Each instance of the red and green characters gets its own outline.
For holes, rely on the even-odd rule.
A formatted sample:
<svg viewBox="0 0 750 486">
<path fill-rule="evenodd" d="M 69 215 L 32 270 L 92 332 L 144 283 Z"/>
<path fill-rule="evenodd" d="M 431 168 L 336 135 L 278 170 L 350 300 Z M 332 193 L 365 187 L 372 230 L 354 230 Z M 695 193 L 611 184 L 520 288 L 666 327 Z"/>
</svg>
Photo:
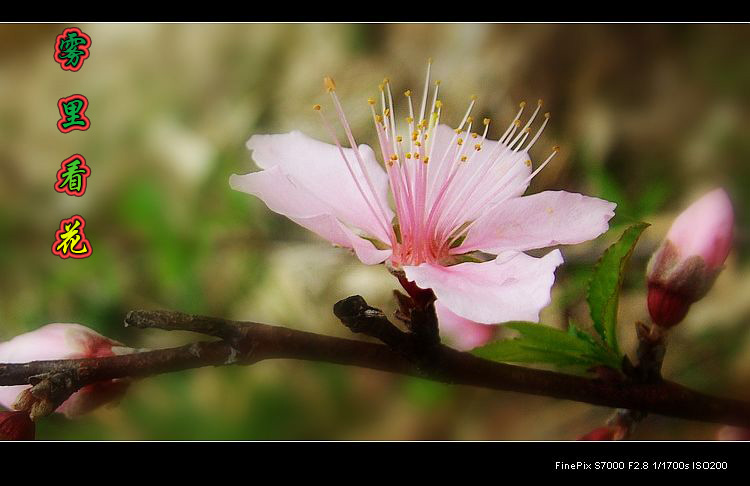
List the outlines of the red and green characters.
<svg viewBox="0 0 750 486">
<path fill-rule="evenodd" d="M 88 107 L 88 101 L 85 96 L 76 94 L 58 100 L 58 106 L 60 118 L 57 123 L 58 129 L 63 133 L 68 133 L 74 130 L 80 130 L 84 131 L 88 129 L 90 125 L 90 121 L 85 112 Z"/>
<path fill-rule="evenodd" d="M 86 34 L 76 27 L 65 29 L 62 34 L 57 36 L 55 44 L 55 51 L 54 58 L 57 63 L 59 63 L 62 69 L 68 71 L 77 71 L 83 66 L 84 60 L 88 58 L 90 54 L 89 49 L 91 46 L 91 38 Z"/>
<path fill-rule="evenodd" d="M 71 258 L 85 258 L 91 255 L 92 251 L 91 245 L 84 233 L 85 221 L 80 215 L 75 215 L 70 218 L 61 220 L 59 229 L 55 234 L 55 241 L 52 246 L 52 253 L 64 259 Z"/>
<path fill-rule="evenodd" d="M 86 191 L 87 179 L 91 172 L 83 156 L 76 154 L 66 159 L 61 163 L 61 167 L 57 173 L 57 177 L 54 188 L 57 192 L 79 197 L 83 195 Z"/>
</svg>

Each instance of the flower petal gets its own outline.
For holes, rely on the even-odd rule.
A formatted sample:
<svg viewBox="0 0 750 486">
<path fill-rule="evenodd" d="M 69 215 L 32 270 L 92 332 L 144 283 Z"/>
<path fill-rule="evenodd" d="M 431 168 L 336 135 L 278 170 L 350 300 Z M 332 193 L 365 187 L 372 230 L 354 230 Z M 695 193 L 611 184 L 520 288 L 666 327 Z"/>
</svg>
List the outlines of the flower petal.
<svg viewBox="0 0 750 486">
<path fill-rule="evenodd" d="M 532 195 L 513 198 L 499 204 L 477 220 L 461 245 L 451 250 L 454 255 L 476 250 L 480 250 L 490 253 L 499 253 L 506 250 L 522 251 L 562 244 L 575 244 L 595 238 L 608 229 L 608 221 L 613 217 L 616 204 L 600 199 L 562 191 L 548 191 Z"/>
<path fill-rule="evenodd" d="M 277 167 L 299 187 L 303 187 L 330 208 L 327 212 L 334 215 L 348 225 L 359 228 L 383 241 L 388 241 L 388 236 L 377 219 L 381 217 L 378 202 L 385 212 L 386 223 L 390 224 L 393 214 L 388 204 L 388 195 L 389 187 L 387 174 L 378 163 L 371 148 L 366 145 L 359 145 L 359 151 L 376 194 L 377 200 L 373 198 L 369 186 L 352 149 L 344 147 L 343 151 L 360 186 L 379 215 L 375 216 L 361 193 L 337 147 L 311 138 L 298 131 L 294 131 L 286 134 L 264 135 L 253 135 L 246 144 L 252 152 L 253 159 L 260 168 L 267 169 Z"/>
<path fill-rule="evenodd" d="M 371 242 L 358 236 L 330 213 L 330 207 L 305 188 L 298 186 L 292 178 L 284 173 L 278 165 L 269 169 L 244 175 L 231 175 L 230 180 L 231 188 L 258 196 L 273 211 L 286 216 L 293 221 L 336 245 L 353 249 L 360 260 L 367 264 L 381 263 L 391 254 L 391 250 L 377 250 Z"/>
<path fill-rule="evenodd" d="M 537 321 L 541 309 L 550 303 L 550 289 L 554 281 L 554 269 L 563 262 L 560 250 L 555 250 L 540 258 L 535 258 L 520 252 L 507 251 L 492 261 L 480 263 L 464 263 L 447 267 L 425 263 L 418 266 L 403 266 L 408 279 L 413 281 L 421 288 L 431 288 L 440 302 L 451 311 L 459 316 L 479 323 L 493 324 L 516 320 Z"/>
<path fill-rule="evenodd" d="M 333 216 L 324 214 L 302 218 L 289 217 L 298 224 L 313 231 L 334 244 L 343 247 L 352 249 L 360 261 L 369 265 L 381 263 L 389 257 L 392 253 L 391 248 L 379 250 L 373 244 L 373 243 L 357 235 Z"/>
<path fill-rule="evenodd" d="M 441 336 L 449 341 L 459 350 L 470 350 L 483 345 L 490 341 L 493 337 L 497 328 L 493 326 L 482 324 L 469 320 L 457 315 L 444 306 L 440 300 L 435 301 L 435 309 L 437 314 Z"/>
</svg>

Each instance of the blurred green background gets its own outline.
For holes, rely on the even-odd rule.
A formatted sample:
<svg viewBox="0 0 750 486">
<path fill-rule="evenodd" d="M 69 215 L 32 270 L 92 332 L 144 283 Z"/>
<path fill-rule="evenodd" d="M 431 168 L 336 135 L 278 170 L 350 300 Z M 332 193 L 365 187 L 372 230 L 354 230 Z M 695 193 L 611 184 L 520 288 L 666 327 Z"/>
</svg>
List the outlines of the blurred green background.
<svg viewBox="0 0 750 486">
<path fill-rule="evenodd" d="M 398 284 L 381 265 L 368 267 L 265 208 L 261 201 L 228 188 L 228 175 L 255 170 L 244 143 L 253 134 L 299 130 L 328 141 L 310 105 L 328 102 L 320 80 L 331 74 L 360 142 L 374 144 L 366 100 L 387 75 L 398 93 L 409 87 L 419 94 L 427 57 L 432 57 L 448 124 L 458 123 L 471 93 L 480 96 L 475 114 L 497 119 L 493 137 L 511 120 L 519 101 L 543 98 L 553 117 L 532 155 L 537 163 L 558 143 L 563 151 L 535 180 L 530 191 L 564 189 L 607 198 L 620 204 L 611 232 L 591 243 L 563 249 L 568 264 L 558 269 L 552 304 L 541 314 L 544 323 L 561 327 L 570 316 L 589 323 L 583 299 L 590 266 L 629 220 L 652 222 L 633 258 L 620 306 L 622 345 L 632 353 L 634 320 L 646 318 L 643 275 L 646 262 L 678 211 L 708 188 L 723 184 L 733 197 L 738 220 L 737 246 L 714 289 L 672 334 L 665 364 L 667 377 L 710 393 L 750 398 L 750 269 L 748 261 L 750 184 L 750 28 L 746 25 L 380 25 L 282 25 L 76 24 L 92 38 L 91 56 L 78 73 L 65 72 L 52 60 L 55 36 L 71 25 L 0 25 L 3 52 L 0 63 L 0 341 L 50 322 L 79 322 L 135 347 L 165 347 L 193 341 L 196 335 L 124 329 L 121 320 L 130 308 L 162 308 L 277 324 L 339 336 L 351 336 L 331 315 L 332 303 L 355 292 L 392 313 L 391 292 Z M 453 387 L 360 369 L 280 360 L 248 367 L 208 368 L 138 381 L 121 404 L 73 421 L 55 416 L 38 423 L 39 439 L 573 439 L 604 422 L 612 411 L 584 404 L 463 387 Z M 94 254 L 85 260 L 61 260 L 49 252 L 60 220 L 81 213 Z M 636 429 L 636 439 L 713 439 L 716 426 L 651 416 Z M 75 153 L 83 154 L 92 170 L 86 195 L 75 199 L 52 189 L 61 161 Z M 65 134 L 56 131 L 58 98 L 76 93 L 89 97 L 90 130 Z"/>
</svg>

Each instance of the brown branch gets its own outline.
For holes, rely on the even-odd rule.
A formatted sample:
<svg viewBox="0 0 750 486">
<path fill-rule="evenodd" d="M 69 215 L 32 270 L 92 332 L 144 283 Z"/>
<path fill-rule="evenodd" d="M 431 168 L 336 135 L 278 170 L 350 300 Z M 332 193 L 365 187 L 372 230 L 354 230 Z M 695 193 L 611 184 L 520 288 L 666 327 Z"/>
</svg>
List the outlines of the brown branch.
<svg viewBox="0 0 750 486">
<path fill-rule="evenodd" d="M 126 318 L 126 325 L 202 332 L 215 336 L 237 336 L 230 341 L 200 342 L 186 346 L 110 357 L 69 360 L 43 361 L 21 364 L 0 364 L 0 386 L 28 384 L 44 385 L 48 389 L 57 382 L 63 382 L 74 388 L 105 380 L 130 377 L 142 377 L 193 368 L 234 364 L 249 364 L 268 359 L 293 359 L 341 364 L 421 377 L 444 383 L 465 385 L 572 400 L 615 408 L 623 408 L 694 420 L 750 427 L 750 403 L 710 396 L 667 381 L 640 383 L 607 381 L 493 362 L 437 344 L 432 348 L 429 366 L 421 365 L 385 345 L 327 336 L 275 326 L 188 315 L 175 312 L 131 311 Z M 50 377 L 63 375 L 66 379 L 49 380 Z"/>
</svg>

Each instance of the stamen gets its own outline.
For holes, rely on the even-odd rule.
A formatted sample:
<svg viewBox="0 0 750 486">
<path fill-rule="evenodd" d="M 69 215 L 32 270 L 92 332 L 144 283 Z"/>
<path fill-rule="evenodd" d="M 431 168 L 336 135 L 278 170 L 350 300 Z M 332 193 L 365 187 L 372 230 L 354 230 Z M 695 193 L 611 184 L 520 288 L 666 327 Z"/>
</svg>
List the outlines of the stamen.
<svg viewBox="0 0 750 486">
<path fill-rule="evenodd" d="M 369 198 L 363 189 L 357 177 L 356 177 L 352 166 L 345 154 L 343 149 L 331 126 L 327 121 L 320 109 L 316 109 L 321 118 L 324 126 L 333 140 L 338 149 L 357 188 L 381 228 L 391 241 L 392 245 L 395 241 L 392 228 L 389 230 L 384 222 L 387 221 L 386 214 L 382 207 L 380 207 L 381 212 L 380 216 L 373 206 Z M 375 191 L 371 189 L 374 197 L 379 205 Z M 335 88 L 335 86 L 330 78 L 324 78 L 330 81 L 330 85 Z M 365 172 L 366 180 L 368 174 Z"/>
<path fill-rule="evenodd" d="M 335 82 L 329 77 L 325 77 L 324 84 L 330 89 L 329 91 L 341 123 L 343 127 L 361 170 L 377 206 L 381 213 L 382 218 L 381 225 L 390 228 L 386 210 L 384 209 L 375 189 L 364 161 L 352 133 L 351 128 L 345 116 L 339 100 L 335 92 Z M 390 231 L 386 229 L 385 233 L 388 234 L 392 241 L 396 241 L 391 227 Z M 354 174 L 352 170 L 352 178 Z"/>
<path fill-rule="evenodd" d="M 475 95 L 472 95 L 470 103 L 468 108 L 462 120 L 457 129 L 457 130 L 461 130 L 469 118 L 469 116 L 476 102 L 477 98 Z"/>
<path fill-rule="evenodd" d="M 541 165 L 531 174 L 527 178 L 524 182 L 524 185 L 533 179 L 551 160 L 554 156 L 558 154 L 560 150 L 560 146 L 553 147 L 553 151 Z"/>
<path fill-rule="evenodd" d="M 424 117 L 426 106 L 426 102 L 428 94 L 430 77 L 431 73 L 431 69 L 432 59 L 428 59 L 427 71 L 425 79 L 423 94 L 422 102 L 421 106 L 419 119 L 420 121 L 424 119 Z"/>
<path fill-rule="evenodd" d="M 395 140 L 395 136 L 397 132 L 397 129 L 395 121 L 393 106 L 393 102 L 392 95 L 390 87 L 389 79 L 385 77 L 384 82 L 387 90 L 389 107 L 388 110 L 390 113 L 390 120 L 392 133 L 392 137 L 394 140 L 393 146 L 393 150 L 396 151 L 397 149 Z"/>
<path fill-rule="evenodd" d="M 550 118 L 550 113 L 548 112 L 544 114 L 545 118 L 545 119 L 541 126 L 538 130 L 534 137 L 532 139 L 526 146 L 523 151 L 528 151 L 535 143 L 541 135 L 545 128 Z"/>
</svg>

